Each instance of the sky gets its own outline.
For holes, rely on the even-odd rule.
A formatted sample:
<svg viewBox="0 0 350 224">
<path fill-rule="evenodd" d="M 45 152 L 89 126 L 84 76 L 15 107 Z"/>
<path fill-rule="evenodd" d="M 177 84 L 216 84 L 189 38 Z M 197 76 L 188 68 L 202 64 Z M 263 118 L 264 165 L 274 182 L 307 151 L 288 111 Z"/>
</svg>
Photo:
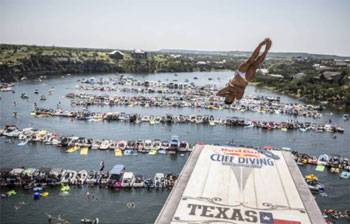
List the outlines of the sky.
<svg viewBox="0 0 350 224">
<path fill-rule="evenodd" d="M 350 0 L 344 0 L 176 0 L 0 0 L 0 43 L 78 47 L 128 49 L 141 49 L 148 50 L 171 49 L 220 50 L 226 51 L 235 50 L 253 50 L 259 41 L 269 36 L 273 42 L 272 52 L 300 52 L 330 54 L 350 56 Z"/>
</svg>

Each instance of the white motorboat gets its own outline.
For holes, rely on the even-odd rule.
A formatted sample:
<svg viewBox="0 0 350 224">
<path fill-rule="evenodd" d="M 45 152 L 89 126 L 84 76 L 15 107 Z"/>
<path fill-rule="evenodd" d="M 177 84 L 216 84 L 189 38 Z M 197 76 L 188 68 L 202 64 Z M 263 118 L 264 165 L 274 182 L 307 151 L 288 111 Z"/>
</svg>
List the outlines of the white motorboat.
<svg viewBox="0 0 350 224">
<path fill-rule="evenodd" d="M 102 186 L 106 186 L 108 184 L 109 176 L 109 172 L 107 171 L 103 171 L 98 174 L 97 183 L 101 185 Z"/>
<path fill-rule="evenodd" d="M 100 148 L 101 142 L 99 140 L 95 140 L 92 142 L 91 149 L 95 150 Z"/>
<path fill-rule="evenodd" d="M 107 150 L 109 148 L 110 144 L 111 143 L 107 140 L 103 140 L 101 143 L 100 147 L 98 148 L 102 150 Z"/>
<path fill-rule="evenodd" d="M 160 123 L 162 118 L 160 117 L 162 116 L 156 116 L 154 122 L 156 123 L 154 124 L 159 124 Z"/>
<path fill-rule="evenodd" d="M 40 100 L 45 101 L 47 99 L 45 95 L 41 95 Z"/>
<path fill-rule="evenodd" d="M 177 136 L 172 136 L 171 140 L 169 144 L 168 151 L 175 152 L 179 149 L 180 142 L 179 141 L 179 137 Z"/>
<path fill-rule="evenodd" d="M 121 187 L 121 183 L 122 177 L 124 173 L 125 169 L 125 166 L 121 164 L 117 164 L 113 166 L 113 168 L 109 171 L 109 175 L 108 178 L 107 183 L 109 187 L 119 188 Z"/>
<path fill-rule="evenodd" d="M 76 182 L 77 172 L 73 170 L 66 170 L 62 172 L 61 183 L 68 184 L 76 184 Z"/>
<path fill-rule="evenodd" d="M 127 141 L 124 140 L 120 140 L 122 141 L 119 141 L 116 143 L 116 147 L 122 150 L 126 150 L 125 149 L 127 145 Z"/>
<path fill-rule="evenodd" d="M 135 177 L 134 173 L 130 172 L 125 172 L 123 175 L 121 185 L 123 187 L 131 187 L 133 186 L 135 181 Z"/>
<path fill-rule="evenodd" d="M 135 178 L 135 182 L 134 180 L 133 187 L 136 188 L 140 188 L 144 187 L 144 177 L 141 175 L 136 175 Z"/>
<path fill-rule="evenodd" d="M 85 184 L 88 176 L 88 172 L 86 170 L 82 170 L 77 173 L 76 182 L 75 184 L 81 185 Z"/>
<path fill-rule="evenodd" d="M 89 171 L 88 174 L 86 181 L 87 184 L 90 185 L 95 185 L 97 182 L 97 172 L 95 171 Z"/>
<path fill-rule="evenodd" d="M 146 115 L 142 117 L 141 120 L 143 122 L 149 122 L 150 121 L 150 117 L 147 115 Z"/>
<path fill-rule="evenodd" d="M 209 125 L 213 126 L 214 124 L 215 126 L 215 121 L 214 116 L 211 115 L 209 118 Z"/>
<path fill-rule="evenodd" d="M 48 185 L 57 185 L 61 183 L 60 181 L 62 178 L 62 174 L 66 171 L 60 168 L 54 168 L 52 169 L 48 172 Z"/>
<path fill-rule="evenodd" d="M 196 123 L 196 115 L 190 115 L 190 119 L 189 117 L 191 123 Z"/>
<path fill-rule="evenodd" d="M 201 115 L 197 115 L 195 119 L 195 123 L 198 124 L 204 123 L 203 122 L 203 117 Z"/>
<path fill-rule="evenodd" d="M 153 141 L 152 148 L 152 149 L 159 150 L 161 147 L 162 142 L 158 139 L 156 139 Z"/>
<path fill-rule="evenodd" d="M 15 129 L 11 130 L 10 128 L 10 130 L 6 130 L 1 134 L 8 137 L 18 137 L 21 133 L 19 130 Z"/>
<path fill-rule="evenodd" d="M 144 141 L 142 140 L 137 140 L 136 144 L 136 148 L 138 152 L 144 152 L 145 151 L 144 148 Z"/>
<path fill-rule="evenodd" d="M 150 124 L 153 125 L 155 124 L 155 117 L 152 115 L 151 114 L 149 121 Z"/>
<path fill-rule="evenodd" d="M 165 177 L 164 173 L 156 173 L 154 177 L 154 187 L 157 188 L 164 188 L 166 186 L 165 181 Z"/>
<path fill-rule="evenodd" d="M 161 145 L 161 149 L 166 150 L 169 148 L 169 141 L 162 141 Z"/>
<path fill-rule="evenodd" d="M 186 141 L 181 141 L 179 145 L 179 149 L 178 150 L 182 152 L 186 152 L 189 151 L 189 143 Z"/>
<path fill-rule="evenodd" d="M 144 144 L 144 148 L 146 152 L 150 151 L 152 147 L 152 141 L 150 140 L 145 140 Z"/>
<path fill-rule="evenodd" d="M 322 165 L 327 165 L 327 164 L 330 159 L 330 157 L 326 154 L 322 154 L 318 157 L 317 162 L 317 164 Z"/>
<path fill-rule="evenodd" d="M 108 149 L 113 150 L 115 150 L 117 147 L 117 142 L 113 141 L 110 141 L 110 143 L 108 147 Z"/>
</svg>

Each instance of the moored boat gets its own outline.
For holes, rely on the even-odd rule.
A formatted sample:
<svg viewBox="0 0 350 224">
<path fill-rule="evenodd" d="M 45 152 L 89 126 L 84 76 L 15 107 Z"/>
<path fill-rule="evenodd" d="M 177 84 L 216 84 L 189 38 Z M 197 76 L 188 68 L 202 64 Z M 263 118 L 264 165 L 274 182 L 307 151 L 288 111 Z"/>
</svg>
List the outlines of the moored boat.
<svg viewBox="0 0 350 224">
<path fill-rule="evenodd" d="M 179 145 L 178 151 L 182 152 L 186 152 L 189 151 L 189 143 L 186 141 L 181 141 Z"/>
<path fill-rule="evenodd" d="M 124 165 L 118 164 L 117 164 L 113 166 L 113 167 L 109 172 L 109 176 L 107 182 L 108 186 L 112 188 L 120 188 L 121 186 L 122 177 L 125 170 L 125 169 Z"/>
<path fill-rule="evenodd" d="M 140 175 L 135 175 L 135 180 L 133 184 L 133 187 L 136 188 L 140 188 L 144 187 L 144 176 Z"/>
<path fill-rule="evenodd" d="M 157 188 L 162 188 L 166 187 L 165 181 L 165 177 L 164 173 L 156 173 L 154 177 L 154 187 Z"/>
<path fill-rule="evenodd" d="M 122 179 L 121 186 L 124 187 L 133 187 L 135 181 L 135 177 L 134 173 L 130 172 L 124 172 L 123 177 L 122 175 Z"/>
</svg>

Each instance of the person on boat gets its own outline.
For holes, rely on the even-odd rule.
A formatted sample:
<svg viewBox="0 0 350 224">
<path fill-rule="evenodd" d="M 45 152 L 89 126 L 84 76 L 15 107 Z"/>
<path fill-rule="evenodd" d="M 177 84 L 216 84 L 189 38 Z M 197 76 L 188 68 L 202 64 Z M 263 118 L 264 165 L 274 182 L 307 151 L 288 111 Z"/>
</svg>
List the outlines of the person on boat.
<svg viewBox="0 0 350 224">
<path fill-rule="evenodd" d="M 104 169 L 104 163 L 103 159 L 100 163 L 100 171 L 103 171 Z"/>
<path fill-rule="evenodd" d="M 48 219 L 48 223 L 51 224 L 52 222 L 52 215 L 48 214 L 47 213 Z"/>
<path fill-rule="evenodd" d="M 248 84 L 254 77 L 256 73 L 257 68 L 263 63 L 268 52 L 272 45 L 272 42 L 270 38 L 266 38 L 260 43 L 254 51 L 249 59 L 240 65 L 233 78 L 227 83 L 226 87 L 217 92 L 217 96 L 225 97 L 225 104 L 232 104 L 235 99 L 240 100 L 243 96 L 245 89 Z M 261 55 L 260 52 L 263 46 L 265 46 L 264 52 Z"/>
</svg>

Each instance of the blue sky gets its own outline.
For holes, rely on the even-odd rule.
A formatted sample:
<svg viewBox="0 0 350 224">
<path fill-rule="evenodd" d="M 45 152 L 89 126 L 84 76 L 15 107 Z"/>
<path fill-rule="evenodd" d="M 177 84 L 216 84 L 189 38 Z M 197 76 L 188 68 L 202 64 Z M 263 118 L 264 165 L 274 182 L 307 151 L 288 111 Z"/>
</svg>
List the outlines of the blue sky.
<svg viewBox="0 0 350 224">
<path fill-rule="evenodd" d="M 202 0 L 98 0 L 94 1 L 90 0 L 0 0 L 0 43 L 7 43 L 84 47 L 131 49 L 138 48 L 149 50 L 155 50 L 164 48 L 181 49 L 220 50 L 252 50 L 258 42 L 268 35 L 275 42 L 271 51 L 283 51 L 335 54 L 350 56 L 350 0 L 344 0 L 218 0 L 214 1 Z"/>
</svg>

